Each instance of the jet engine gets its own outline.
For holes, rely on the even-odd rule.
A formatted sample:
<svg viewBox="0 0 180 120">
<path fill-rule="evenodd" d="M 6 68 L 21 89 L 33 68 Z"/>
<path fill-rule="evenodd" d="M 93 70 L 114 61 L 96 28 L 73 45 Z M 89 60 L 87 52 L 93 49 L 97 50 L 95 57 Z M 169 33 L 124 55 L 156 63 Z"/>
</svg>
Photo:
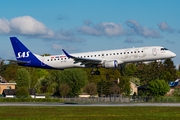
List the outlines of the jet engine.
<svg viewBox="0 0 180 120">
<path fill-rule="evenodd" d="M 104 61 L 102 65 L 102 67 L 107 68 L 118 68 L 118 61 L 116 60 L 111 60 L 107 61 Z"/>
</svg>

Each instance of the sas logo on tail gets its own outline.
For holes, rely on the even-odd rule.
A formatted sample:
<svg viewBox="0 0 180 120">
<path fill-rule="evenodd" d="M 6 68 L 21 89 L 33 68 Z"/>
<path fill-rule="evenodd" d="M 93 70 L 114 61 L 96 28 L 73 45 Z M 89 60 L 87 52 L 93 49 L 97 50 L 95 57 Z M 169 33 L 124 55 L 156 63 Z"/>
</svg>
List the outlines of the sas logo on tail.
<svg viewBox="0 0 180 120">
<path fill-rule="evenodd" d="M 17 59 L 18 58 L 28 58 L 29 56 L 30 51 L 26 51 L 28 52 L 18 52 L 17 56 L 18 55 Z"/>
</svg>

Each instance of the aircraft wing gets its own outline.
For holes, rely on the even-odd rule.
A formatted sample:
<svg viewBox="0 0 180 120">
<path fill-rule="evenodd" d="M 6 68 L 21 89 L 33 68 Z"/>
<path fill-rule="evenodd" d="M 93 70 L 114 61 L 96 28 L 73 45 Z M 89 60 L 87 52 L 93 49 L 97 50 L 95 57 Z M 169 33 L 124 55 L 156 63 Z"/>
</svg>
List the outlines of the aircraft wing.
<svg viewBox="0 0 180 120">
<path fill-rule="evenodd" d="M 67 57 L 70 58 L 74 59 L 74 62 L 75 64 L 80 62 L 81 64 L 82 65 L 89 66 L 89 67 L 93 65 L 97 65 L 103 61 L 98 59 L 93 59 L 81 58 L 73 56 L 72 56 L 69 54 L 63 49 L 62 50 Z"/>
</svg>

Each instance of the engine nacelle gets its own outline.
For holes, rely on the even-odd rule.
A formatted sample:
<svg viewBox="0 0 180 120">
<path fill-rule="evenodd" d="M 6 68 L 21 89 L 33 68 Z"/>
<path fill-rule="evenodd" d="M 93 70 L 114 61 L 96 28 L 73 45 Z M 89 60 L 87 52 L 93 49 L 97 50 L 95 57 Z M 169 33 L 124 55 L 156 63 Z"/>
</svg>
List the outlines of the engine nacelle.
<svg viewBox="0 0 180 120">
<path fill-rule="evenodd" d="M 107 61 L 104 61 L 102 65 L 102 67 L 107 68 L 118 68 L 118 61 L 116 60 L 111 60 Z"/>
</svg>

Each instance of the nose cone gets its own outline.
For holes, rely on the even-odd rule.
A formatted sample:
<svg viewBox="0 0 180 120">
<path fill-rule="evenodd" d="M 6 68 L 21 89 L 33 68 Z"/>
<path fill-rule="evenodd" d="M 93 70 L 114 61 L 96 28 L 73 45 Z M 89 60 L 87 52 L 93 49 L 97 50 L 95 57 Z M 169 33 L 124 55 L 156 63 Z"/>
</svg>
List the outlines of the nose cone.
<svg viewBox="0 0 180 120">
<path fill-rule="evenodd" d="M 171 55 L 172 58 L 176 57 L 176 54 L 172 52 Z"/>
</svg>

